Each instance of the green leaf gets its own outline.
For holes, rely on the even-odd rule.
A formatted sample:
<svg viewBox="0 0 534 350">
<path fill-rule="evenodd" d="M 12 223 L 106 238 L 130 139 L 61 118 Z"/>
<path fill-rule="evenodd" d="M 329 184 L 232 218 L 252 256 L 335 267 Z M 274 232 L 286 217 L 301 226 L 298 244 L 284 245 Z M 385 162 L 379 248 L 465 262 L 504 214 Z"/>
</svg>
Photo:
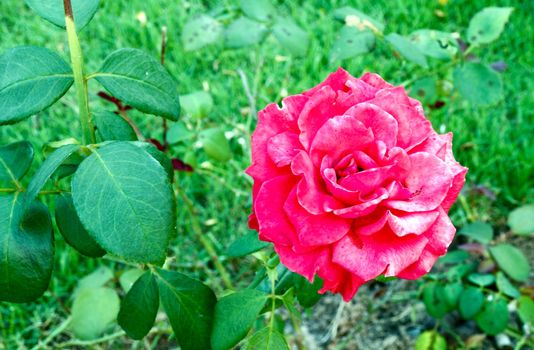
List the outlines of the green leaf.
<svg viewBox="0 0 534 350">
<path fill-rule="evenodd" d="M 87 232 L 80 221 L 73 204 L 71 195 L 66 193 L 57 197 L 56 200 L 55 212 L 56 224 L 61 234 L 64 238 L 66 242 L 82 254 L 89 257 L 101 257 L 106 253 L 94 240 Z"/>
<path fill-rule="evenodd" d="M 25 0 L 26 4 L 42 17 L 53 24 L 62 28 L 65 28 L 65 21 L 64 4 L 63 0 Z M 78 31 L 85 27 L 90 22 L 97 10 L 99 5 L 99 0 L 71 0 L 74 20 Z"/>
<path fill-rule="evenodd" d="M 19 209 L 23 204 L 18 193 L 14 195 L 0 196 L 0 301 L 20 303 L 33 301 L 42 295 L 48 286 L 52 271 L 54 250 L 51 219 L 47 208 L 42 204 L 35 202 L 29 206 L 23 218 Z"/>
<path fill-rule="evenodd" d="M 93 113 L 93 118 L 97 133 L 98 133 L 103 141 L 110 141 L 114 140 L 121 141 L 134 141 L 138 140 L 135 132 L 130 124 L 119 115 L 115 114 L 115 113 L 103 110 L 98 110 Z"/>
<path fill-rule="evenodd" d="M 444 256 L 439 258 L 438 262 L 442 264 L 454 264 L 458 263 L 463 262 L 468 259 L 469 259 L 470 255 L 466 251 L 462 250 L 451 250 Z"/>
<path fill-rule="evenodd" d="M 116 292 L 112 289 L 104 287 L 98 287 L 96 288 L 86 288 L 80 291 L 73 304 L 72 309 L 70 327 L 76 337 L 82 340 L 91 340 L 100 337 L 109 327 L 115 320 L 119 311 L 120 301 Z"/>
<path fill-rule="evenodd" d="M 127 293 L 140 276 L 143 275 L 144 271 L 138 268 L 132 268 L 122 273 L 120 277 L 119 278 L 119 282 L 123 290 Z"/>
<path fill-rule="evenodd" d="M 488 66 L 480 63 L 466 63 L 465 65 L 455 68 L 453 75 L 454 83 L 461 95 L 472 104 L 476 106 L 486 106 L 493 105 L 500 101 L 503 97 L 503 84 L 500 75 Z"/>
<path fill-rule="evenodd" d="M 506 295 L 511 297 L 513 298 L 517 298 L 520 296 L 520 292 L 515 287 L 502 272 L 498 271 L 496 275 L 496 283 L 499 291 Z"/>
<path fill-rule="evenodd" d="M 347 26 L 342 28 L 337 37 L 330 52 L 330 61 L 342 60 L 370 52 L 374 48 L 375 42 L 375 37 L 372 32 L 366 31 L 362 32 L 355 28 Z"/>
<path fill-rule="evenodd" d="M 227 254 L 230 257 L 240 257 L 245 256 L 260 250 L 268 246 L 269 243 L 258 240 L 258 235 L 256 232 L 252 231 L 240 237 L 232 243 L 228 249 Z"/>
<path fill-rule="evenodd" d="M 44 48 L 29 46 L 20 46 L 4 52 L 0 57 L 0 111 L 0 125 L 16 123 L 45 109 L 53 104 L 66 93 L 73 83 L 72 71 L 69 65 L 57 54 Z"/>
<path fill-rule="evenodd" d="M 245 17 L 240 17 L 226 28 L 224 33 L 226 46 L 232 48 L 238 48 L 257 44 L 263 40 L 267 34 L 268 28 L 264 25 L 258 22 L 249 19 Z"/>
<path fill-rule="evenodd" d="M 384 28 L 384 24 L 369 16 L 351 7 L 341 7 L 343 8 L 336 9 L 333 14 L 336 19 L 343 21 L 347 24 L 355 27 L 359 27 L 363 29 L 368 29 L 372 30 L 373 27 L 380 32 L 383 32 Z"/>
<path fill-rule="evenodd" d="M 477 264 L 475 263 L 467 263 L 463 264 L 457 263 L 457 264 L 450 267 L 446 272 L 447 277 L 452 280 L 457 280 L 461 279 L 468 274 L 476 270 Z"/>
<path fill-rule="evenodd" d="M 466 287 L 461 294 L 459 300 L 459 311 L 461 315 L 464 319 L 470 319 L 474 317 L 480 310 L 484 302 L 484 296 L 481 290 L 477 288 L 471 287 Z"/>
<path fill-rule="evenodd" d="M 490 253 L 501 270 L 514 280 L 521 282 L 527 280 L 530 272 L 530 266 L 528 260 L 520 250 L 509 244 L 501 244 L 489 248 Z"/>
<path fill-rule="evenodd" d="M 282 47 L 289 51 L 292 55 L 299 56 L 304 56 L 308 50 L 309 42 L 308 33 L 301 28 L 292 20 L 285 18 L 279 18 L 272 28 L 272 32 L 274 36 L 278 41 Z"/>
<path fill-rule="evenodd" d="M 87 288 L 93 288 L 102 287 L 112 280 L 114 276 L 113 271 L 109 267 L 105 266 L 100 266 L 96 270 L 82 278 L 78 283 L 76 290 L 75 288 L 74 297 L 75 297 L 83 290 Z"/>
<path fill-rule="evenodd" d="M 483 287 L 488 286 L 494 283 L 495 281 L 495 276 L 491 274 L 487 274 L 473 273 L 468 276 L 468 280 L 473 283 L 479 286 Z"/>
<path fill-rule="evenodd" d="M 204 350 L 210 348 L 210 336 L 212 327 L 214 310 L 216 301 L 216 297 L 210 288 L 199 281 L 177 272 L 163 270 L 159 270 L 158 281 L 161 299 L 163 306 L 180 345 L 182 350 Z"/>
<path fill-rule="evenodd" d="M 275 14 L 275 9 L 270 0 L 240 0 L 240 6 L 244 14 L 249 17 L 256 20 L 265 22 L 272 20 Z"/>
<path fill-rule="evenodd" d="M 0 146 L 0 182 L 5 181 L 15 183 L 26 174 L 32 163 L 34 156 L 34 151 L 31 143 L 25 141 L 21 141 L 4 146 Z"/>
<path fill-rule="evenodd" d="M 184 26 L 181 38 L 183 47 L 185 51 L 194 51 L 219 40 L 223 32 L 223 28 L 219 22 L 213 18 L 205 14 L 201 14 L 188 20 Z"/>
<path fill-rule="evenodd" d="M 449 311 L 449 306 L 445 299 L 444 290 L 443 286 L 442 286 L 436 282 L 431 282 L 426 285 L 423 290 L 423 301 L 428 312 L 432 317 L 440 319 Z"/>
<path fill-rule="evenodd" d="M 250 289 L 244 289 L 244 290 L 225 296 L 218 301 L 215 307 L 214 321 L 211 339 L 211 343 L 213 350 L 224 350 L 231 349 L 241 341 L 252 327 L 260 312 L 268 299 L 267 295 L 261 291 Z"/>
<path fill-rule="evenodd" d="M 437 87 L 437 83 L 434 77 L 427 77 L 420 79 L 416 80 L 412 85 L 410 89 L 410 95 L 415 98 L 426 103 L 431 103 L 435 102 L 438 96 Z"/>
<path fill-rule="evenodd" d="M 79 145 L 70 144 L 61 147 L 48 156 L 34 175 L 22 197 L 22 205 L 19 210 L 25 211 L 28 206 L 33 202 L 46 183 L 63 162 L 79 149 Z"/>
<path fill-rule="evenodd" d="M 522 296 L 518 301 L 518 312 L 519 316 L 523 323 L 527 324 L 527 323 L 531 325 L 532 327 L 534 324 L 534 300 L 531 298 L 527 296 Z"/>
<path fill-rule="evenodd" d="M 200 132 L 199 137 L 205 152 L 209 157 L 215 160 L 222 162 L 226 162 L 231 159 L 232 153 L 228 141 L 225 136 L 224 131 L 218 128 L 210 128 L 212 129 L 207 129 Z"/>
<path fill-rule="evenodd" d="M 455 281 L 457 282 L 448 283 L 443 286 L 443 294 L 445 302 L 449 305 L 449 309 L 454 309 L 457 307 L 458 301 L 463 290 L 463 284 L 459 281 Z"/>
<path fill-rule="evenodd" d="M 213 108 L 213 99 L 210 93 L 203 91 L 198 91 L 189 94 L 180 96 L 180 101 L 184 114 L 196 119 L 204 118 L 210 113 Z"/>
<path fill-rule="evenodd" d="M 447 350 L 447 344 L 445 338 L 435 331 L 425 331 L 419 335 L 416 341 L 415 346 L 415 350 Z"/>
<path fill-rule="evenodd" d="M 323 287 L 323 281 L 316 275 L 312 284 L 305 277 L 298 275 L 294 275 L 295 292 L 296 296 L 299 303 L 302 307 L 306 308 L 310 308 L 316 304 L 323 296 L 317 292 Z"/>
<path fill-rule="evenodd" d="M 469 24 L 467 35 L 468 41 L 475 46 L 492 42 L 500 36 L 513 10 L 511 7 L 488 7 L 481 10 L 481 11 L 474 15 Z"/>
<path fill-rule="evenodd" d="M 425 55 L 422 54 L 414 43 L 408 39 L 396 33 L 391 33 L 384 38 L 394 47 L 394 49 L 401 55 L 409 61 L 413 62 L 427 69 L 428 65 Z"/>
<path fill-rule="evenodd" d="M 515 234 L 524 235 L 534 235 L 534 204 L 529 204 L 515 209 L 508 215 L 508 225 Z"/>
<path fill-rule="evenodd" d="M 118 323 L 124 329 L 128 336 L 134 339 L 139 340 L 146 336 L 152 327 L 155 321 L 159 306 L 159 294 L 157 282 L 151 271 L 147 271 L 137 280 L 126 295 L 121 304 L 120 311 L 118 315 Z"/>
<path fill-rule="evenodd" d="M 172 125 L 168 130 L 167 136 L 167 140 L 170 145 L 172 145 L 190 140 L 195 136 L 193 132 L 189 130 L 185 123 L 181 122 L 177 122 Z M 185 112 L 185 107 L 182 103 L 184 110 Z"/>
<path fill-rule="evenodd" d="M 481 311 L 476 315 L 475 320 L 478 326 L 487 334 L 492 335 L 496 335 L 500 333 L 505 330 L 508 324 L 509 315 L 506 300 L 498 298 L 491 301 L 487 301 L 484 305 Z"/>
<path fill-rule="evenodd" d="M 478 221 L 464 226 L 459 232 L 459 234 L 466 236 L 474 240 L 484 244 L 488 244 L 492 240 L 494 235 L 492 226 L 488 224 L 483 222 Z"/>
<path fill-rule="evenodd" d="M 160 151 L 154 144 L 147 142 L 137 141 L 131 143 L 144 150 L 161 165 L 166 172 L 168 176 L 169 181 L 172 182 L 174 177 L 174 171 L 173 166 L 171 161 L 164 152 Z"/>
<path fill-rule="evenodd" d="M 109 55 L 105 60 L 100 72 L 95 73 L 96 79 L 114 96 L 142 112 L 157 115 L 172 120 L 177 120 L 180 114 L 180 105 L 177 90 L 177 82 L 157 60 L 139 49 L 120 49 Z"/>
<path fill-rule="evenodd" d="M 289 347 L 283 335 L 276 330 L 269 327 L 266 327 L 255 333 L 245 344 L 244 350 L 289 350 Z"/>
<path fill-rule="evenodd" d="M 72 192 L 74 204 L 83 225 L 100 246 L 109 252 L 130 261 L 160 264 L 164 261 L 169 240 L 176 228 L 174 195 L 167 174 L 161 165 L 143 149 L 127 142 L 115 142 L 98 149 L 93 149 L 93 154 L 84 160 L 75 174 L 72 183 Z"/>
<path fill-rule="evenodd" d="M 452 34 L 452 33 L 443 32 L 429 29 L 422 29 L 412 32 L 409 37 L 409 38 L 418 49 L 422 53 L 427 56 L 443 60 L 449 60 L 456 55 L 458 49 L 456 40 Z"/>
</svg>

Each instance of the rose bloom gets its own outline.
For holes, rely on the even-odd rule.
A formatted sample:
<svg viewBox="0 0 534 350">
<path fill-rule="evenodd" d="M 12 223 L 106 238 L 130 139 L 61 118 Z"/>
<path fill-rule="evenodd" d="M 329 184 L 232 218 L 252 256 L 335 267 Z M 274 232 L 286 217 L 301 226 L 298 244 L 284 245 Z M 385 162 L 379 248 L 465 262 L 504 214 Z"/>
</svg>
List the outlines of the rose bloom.
<svg viewBox="0 0 534 350">
<path fill-rule="evenodd" d="M 321 292 L 340 293 L 346 302 L 351 299 L 361 285 L 381 275 L 416 279 L 429 272 L 438 257 L 445 254 L 455 234 L 455 229 L 447 214 L 465 182 L 466 169 L 454 160 L 451 147 L 452 134 L 439 135 L 433 129 L 418 101 L 407 96 L 405 89 L 391 85 L 375 74 L 368 73 L 357 79 L 341 68 L 319 85 L 303 93 L 282 99 L 282 108 L 272 103 L 259 113 L 257 127 L 252 137 L 252 164 L 246 171 L 254 179 L 253 194 L 253 212 L 250 218 L 250 227 L 258 230 L 260 239 L 273 243 L 282 263 L 288 268 L 312 281 L 317 274 L 324 282 Z"/>
</svg>

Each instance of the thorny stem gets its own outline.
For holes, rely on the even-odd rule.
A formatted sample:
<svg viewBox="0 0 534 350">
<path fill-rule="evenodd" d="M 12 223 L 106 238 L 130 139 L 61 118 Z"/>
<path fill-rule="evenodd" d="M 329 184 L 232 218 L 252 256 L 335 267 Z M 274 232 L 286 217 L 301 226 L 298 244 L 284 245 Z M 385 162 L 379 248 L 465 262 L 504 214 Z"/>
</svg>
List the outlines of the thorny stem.
<svg viewBox="0 0 534 350">
<path fill-rule="evenodd" d="M 184 200 L 185 206 L 188 211 L 190 215 L 191 220 L 192 228 L 195 234 L 209 255 L 221 277 L 222 280 L 226 288 L 231 289 L 235 289 L 231 281 L 230 275 L 226 269 L 222 264 L 216 251 L 214 247 L 210 241 L 206 238 L 202 230 L 195 207 L 191 201 L 187 196 L 182 188 L 177 185 L 176 188 L 179 194 L 182 198 Z"/>
<path fill-rule="evenodd" d="M 83 56 L 79 40 L 77 34 L 72 9 L 71 0 L 63 0 L 64 4 L 67 35 L 75 86 L 78 100 L 80 120 L 82 131 L 82 139 L 84 144 L 92 144 L 96 143 L 96 139 L 93 126 L 91 122 L 88 98 L 87 80 L 84 76 L 83 69 Z"/>
<path fill-rule="evenodd" d="M 43 190 L 38 193 L 38 195 L 55 195 L 63 193 L 69 191 L 59 189 L 57 190 Z M 25 189 L 21 187 L 19 188 L 0 188 L 0 193 L 12 193 L 23 192 L 26 190 Z"/>
</svg>

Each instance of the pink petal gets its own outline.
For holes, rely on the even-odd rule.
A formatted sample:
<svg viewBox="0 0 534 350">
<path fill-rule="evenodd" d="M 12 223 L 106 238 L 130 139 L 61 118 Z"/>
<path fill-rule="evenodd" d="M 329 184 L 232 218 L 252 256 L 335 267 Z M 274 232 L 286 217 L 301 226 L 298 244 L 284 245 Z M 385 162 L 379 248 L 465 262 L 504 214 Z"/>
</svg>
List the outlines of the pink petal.
<svg viewBox="0 0 534 350">
<path fill-rule="evenodd" d="M 385 81 L 380 75 L 373 73 L 366 73 L 360 78 L 366 83 L 379 89 L 390 88 L 394 87 L 393 86 Z"/>
<path fill-rule="evenodd" d="M 254 212 L 258 222 L 260 239 L 266 241 L 281 245 L 291 245 L 296 239 L 296 234 L 293 227 L 287 218 L 283 207 L 285 202 L 295 185 L 295 181 L 294 177 L 290 175 L 276 177 L 263 183 L 254 202 Z"/>
<path fill-rule="evenodd" d="M 294 157 L 302 147 L 299 141 L 298 135 L 292 132 L 287 131 L 272 137 L 268 142 L 267 150 L 270 157 L 273 162 L 279 167 L 285 166 L 289 164 Z"/>
<path fill-rule="evenodd" d="M 280 260 L 282 264 L 292 271 L 302 275 L 310 281 L 312 281 L 316 272 L 323 263 L 328 257 L 328 250 L 322 249 L 318 249 L 305 253 L 295 253 L 291 247 L 275 244 L 274 248 L 276 252 L 280 257 Z"/>
<path fill-rule="evenodd" d="M 308 101 L 310 97 L 300 94 L 296 95 L 286 96 L 282 101 L 282 105 L 284 110 L 295 118 L 298 118 L 305 105 Z"/>
<path fill-rule="evenodd" d="M 327 154 L 334 161 L 338 161 L 344 156 L 359 150 L 363 149 L 373 141 L 373 132 L 367 128 L 353 116 L 347 115 L 333 117 L 326 121 L 318 131 L 312 144 L 310 153 L 312 158 L 313 163 L 319 166 L 322 158 Z"/>
<path fill-rule="evenodd" d="M 440 215 L 433 225 L 425 234 L 429 240 L 429 242 L 418 260 L 414 263 L 398 274 L 398 277 L 408 279 L 416 279 L 429 272 L 438 258 L 446 253 L 448 247 L 451 243 L 454 237 L 456 230 L 444 210 L 440 210 Z"/>
<path fill-rule="evenodd" d="M 431 124 L 424 116 L 421 110 L 416 106 L 412 106 L 410 101 L 403 87 L 396 87 L 378 92 L 376 98 L 368 102 L 379 107 L 394 117 L 398 123 L 398 130 L 397 145 L 403 148 L 407 148 L 421 142 L 429 135 L 433 132 Z"/>
<path fill-rule="evenodd" d="M 444 200 L 452 184 L 453 176 L 447 165 L 436 156 L 426 153 L 417 153 L 409 156 L 411 163 L 411 171 L 405 181 L 406 186 L 412 193 L 412 197 L 407 200 L 389 200 L 385 203 L 388 207 L 408 212 L 427 211 L 431 211 L 437 208 Z"/>
<path fill-rule="evenodd" d="M 439 216 L 439 211 L 408 213 L 395 215 L 388 211 L 387 215 L 389 226 L 396 235 L 400 237 L 412 234 L 420 235 L 428 230 L 433 224 Z"/>
<path fill-rule="evenodd" d="M 292 190 L 284 206 L 287 216 L 295 228 L 300 242 L 303 246 L 317 246 L 330 244 L 337 241 L 349 231 L 353 220 L 340 218 L 330 213 L 318 215 L 312 215 L 302 208 L 298 202 L 297 197 L 296 190 Z"/>
<path fill-rule="evenodd" d="M 385 189 L 380 188 L 376 192 L 372 198 L 373 199 L 367 199 L 365 202 L 345 208 L 333 210 L 334 214 L 344 218 L 353 218 L 351 219 L 359 218 L 363 216 L 368 215 L 374 211 L 381 202 L 388 198 L 388 194 Z"/>
<path fill-rule="evenodd" d="M 369 281 L 384 273 L 387 276 L 394 276 L 399 272 L 405 269 L 414 262 L 418 260 L 428 240 L 424 235 L 412 235 L 400 238 L 391 233 L 383 233 L 369 236 L 361 236 L 359 240 L 355 241 L 356 238 L 348 235 L 335 244 L 333 256 L 333 262 L 342 266 L 365 281 Z"/>
<path fill-rule="evenodd" d="M 280 108 L 275 104 L 269 104 L 266 108 L 258 113 L 258 124 L 252 136 L 252 164 L 245 172 L 252 177 L 256 181 L 262 182 L 273 177 L 283 175 L 288 173 L 287 169 L 280 169 L 273 163 L 268 155 L 267 149 L 269 139 L 278 134 L 288 131 L 298 132 L 297 124 L 295 116 Z"/>
<path fill-rule="evenodd" d="M 302 178 L 297 186 L 297 195 L 300 205 L 307 210 L 310 214 L 318 215 L 326 212 L 330 212 L 337 208 L 342 207 L 342 204 L 330 195 L 328 194 L 324 184 L 321 180 L 320 176 L 311 161 L 307 153 L 301 150 L 295 157 L 292 162 L 291 165 L 292 172 L 296 175 L 302 175 Z"/>
<path fill-rule="evenodd" d="M 347 176 L 339 181 L 339 185 L 351 191 L 355 191 L 359 192 L 363 195 L 365 195 L 376 190 L 376 188 L 380 186 L 385 182 L 393 175 L 391 169 L 392 171 L 393 166 L 388 166 L 386 167 L 376 168 L 362 171 Z"/>
<path fill-rule="evenodd" d="M 356 80 L 356 78 L 352 77 L 347 71 L 340 67 L 336 72 L 330 74 L 323 82 L 316 86 L 303 93 L 305 95 L 309 97 L 315 95 L 318 91 L 322 89 L 326 86 L 336 92 L 339 90 L 346 90 L 346 84 L 348 80 Z"/>
<path fill-rule="evenodd" d="M 316 135 L 317 132 L 327 120 L 333 116 L 331 108 L 335 101 L 336 95 L 335 91 L 329 86 L 324 86 L 313 94 L 305 105 L 298 119 L 298 125 L 300 129 L 300 140 L 305 149 L 308 149 Z"/>
<path fill-rule="evenodd" d="M 452 151 L 452 133 L 449 133 L 445 135 L 440 135 L 441 139 L 446 142 L 445 151 L 445 162 L 449 167 L 454 177 L 452 185 L 445 199 L 442 204 L 442 206 L 446 212 L 447 212 L 455 201 L 463 186 L 465 182 L 465 177 L 468 169 L 460 165 L 454 158 Z"/>
<path fill-rule="evenodd" d="M 356 105 L 345 112 L 345 114 L 353 116 L 366 127 L 372 130 L 375 140 L 381 140 L 389 149 L 395 146 L 397 142 L 398 127 L 396 119 L 391 115 L 375 105 L 368 103 L 361 103 Z"/>
</svg>

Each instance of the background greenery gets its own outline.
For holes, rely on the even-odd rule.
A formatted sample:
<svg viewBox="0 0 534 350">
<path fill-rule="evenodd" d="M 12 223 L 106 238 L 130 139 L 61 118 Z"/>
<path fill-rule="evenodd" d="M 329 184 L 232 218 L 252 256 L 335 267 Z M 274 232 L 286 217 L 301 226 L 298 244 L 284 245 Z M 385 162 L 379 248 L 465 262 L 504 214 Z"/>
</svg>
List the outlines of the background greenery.
<svg viewBox="0 0 534 350">
<path fill-rule="evenodd" d="M 386 31 L 406 35 L 417 29 L 428 28 L 465 34 L 469 19 L 485 6 L 511 6 L 515 8 L 503 34 L 498 41 L 475 52 L 487 63 L 503 61 L 509 66 L 502 74 L 506 96 L 498 105 L 484 108 L 473 107 L 454 92 L 443 98 L 444 107 L 436 109 L 426 108 L 427 116 L 439 132 L 453 131 L 456 158 L 469 169 L 465 194 L 466 206 L 455 206 L 452 213 L 456 224 L 460 226 L 473 219 L 487 220 L 498 226 L 505 226 L 508 211 L 522 204 L 534 201 L 534 97 L 534 29 L 532 22 L 534 3 L 527 1 L 413 1 L 409 0 L 351 1 L 278 1 L 278 13 L 291 15 L 310 35 L 309 53 L 301 58 L 292 57 L 270 36 L 262 44 L 242 49 L 225 49 L 222 44 L 208 46 L 198 51 L 186 52 L 182 47 L 180 37 L 183 25 L 192 15 L 209 12 L 224 23 L 231 21 L 231 16 L 217 17 L 221 13 L 238 12 L 238 1 L 212 1 L 140 0 L 120 1 L 102 0 L 101 8 L 91 23 L 80 34 L 88 71 L 95 71 L 108 54 L 118 48 L 130 47 L 141 48 L 158 58 L 162 27 L 167 26 L 169 41 L 165 67 L 178 79 L 180 95 L 207 89 L 213 97 L 215 107 L 209 115 L 201 120 L 185 117 L 184 121 L 193 130 L 219 126 L 227 131 L 233 153 L 231 160 L 224 164 L 211 161 L 201 152 L 197 152 L 197 171 L 192 174 L 179 174 L 178 180 L 189 194 L 194 197 L 206 232 L 220 252 L 224 252 L 232 240 L 248 231 L 246 220 L 250 207 L 250 181 L 243 171 L 249 164 L 247 141 L 250 131 L 247 127 L 250 106 L 239 70 L 245 74 L 258 109 L 273 101 L 279 101 L 286 93 L 293 94 L 314 86 L 340 65 L 357 77 L 366 71 L 376 72 L 392 83 L 399 84 L 430 73 L 441 79 L 452 80 L 451 71 L 440 71 L 438 62 L 430 61 L 430 69 L 425 69 L 396 57 L 388 46 L 380 40 L 372 53 L 339 62 L 329 61 L 329 52 L 342 25 L 332 17 L 332 10 L 348 4 L 386 23 Z M 111 261 L 98 262 L 81 256 L 65 244 L 60 236 L 56 235 L 56 267 L 49 291 L 36 303 L 21 305 L 0 303 L 0 349 L 32 346 L 66 317 L 72 294 L 80 278 L 95 270 L 100 263 L 113 267 L 117 278 L 123 266 Z M 19 45 L 47 46 L 68 60 L 65 32 L 44 21 L 28 9 L 22 1 L 4 0 L 0 2 L 0 51 Z M 30 141 L 38 149 L 47 143 L 69 137 L 79 129 L 74 92 L 72 89 L 61 103 L 20 124 L 0 128 L 0 144 L 24 139 Z M 191 232 L 187 216 L 178 206 L 179 233 L 173 245 L 179 269 L 206 279 L 217 279 L 216 273 L 208 274 L 202 265 L 211 263 Z M 131 116 L 140 124 L 146 136 L 161 138 L 161 120 L 133 112 Z M 225 261 L 237 278 L 249 279 L 249 275 L 236 260 Z M 182 158 L 199 144 L 193 141 L 174 149 L 175 155 Z M 99 104 L 97 85 L 90 83 L 90 98 Z M 477 193 L 476 188 L 488 189 L 496 195 L 495 200 Z M 139 12 L 144 12 L 147 20 L 144 25 L 139 19 Z"/>
</svg>

